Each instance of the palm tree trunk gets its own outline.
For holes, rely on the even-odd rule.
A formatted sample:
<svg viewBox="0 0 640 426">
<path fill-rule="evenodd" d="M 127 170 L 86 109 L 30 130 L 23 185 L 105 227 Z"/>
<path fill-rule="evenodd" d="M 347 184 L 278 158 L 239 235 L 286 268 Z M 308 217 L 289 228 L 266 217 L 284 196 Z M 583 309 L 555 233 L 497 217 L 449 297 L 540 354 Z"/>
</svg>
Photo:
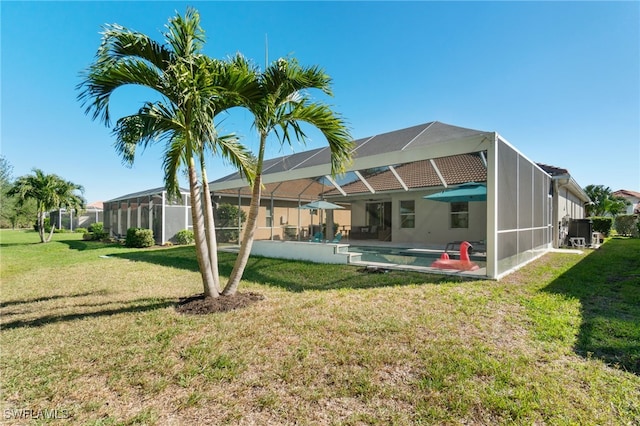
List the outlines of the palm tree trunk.
<svg viewBox="0 0 640 426">
<path fill-rule="evenodd" d="M 55 229 L 55 225 L 53 224 L 52 223 L 51 228 L 49 234 L 46 240 L 46 242 L 50 242 Z"/>
<path fill-rule="evenodd" d="M 46 243 L 45 239 L 44 220 L 44 211 L 42 211 L 39 207 L 38 210 L 37 217 L 38 231 L 41 243 Z"/>
<path fill-rule="evenodd" d="M 222 294 L 225 295 L 232 295 L 236 293 L 238 287 L 250 255 L 256 229 L 262 188 L 261 180 L 264 153 L 264 149 L 266 142 L 266 134 L 261 134 L 258 161 L 256 167 L 256 175 L 253 183 L 252 194 L 246 228 L 243 236 L 241 246 L 228 282 Z"/>
<path fill-rule="evenodd" d="M 204 287 L 204 293 L 205 297 L 219 297 L 219 291 L 213 276 L 209 258 L 209 250 L 205 234 L 203 214 L 202 213 L 202 203 L 195 166 L 195 162 L 191 156 L 188 165 L 188 170 L 191 202 L 192 218 L 195 241 L 196 254 L 199 267 Z"/>
<path fill-rule="evenodd" d="M 207 178 L 205 162 L 203 157 L 201 157 L 202 186 L 204 194 L 204 207 L 205 231 L 208 247 L 210 265 L 217 291 L 221 291 L 220 285 L 217 250 L 217 243 L 215 229 L 215 224 L 213 212 L 213 206 Z"/>
</svg>

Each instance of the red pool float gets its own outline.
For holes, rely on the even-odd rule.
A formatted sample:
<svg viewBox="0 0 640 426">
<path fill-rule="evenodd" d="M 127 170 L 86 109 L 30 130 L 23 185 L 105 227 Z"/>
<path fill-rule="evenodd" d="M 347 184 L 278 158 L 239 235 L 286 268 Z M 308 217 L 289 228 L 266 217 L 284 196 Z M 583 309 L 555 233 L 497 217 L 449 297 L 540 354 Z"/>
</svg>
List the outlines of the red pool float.
<svg viewBox="0 0 640 426">
<path fill-rule="evenodd" d="M 478 270 L 479 266 L 475 263 L 470 261 L 468 250 L 471 246 L 470 242 L 464 241 L 460 244 L 460 259 L 450 259 L 448 254 L 446 252 L 442 254 L 440 258 L 432 263 L 431 267 L 442 269 L 451 269 L 463 271 L 469 271 Z"/>
</svg>

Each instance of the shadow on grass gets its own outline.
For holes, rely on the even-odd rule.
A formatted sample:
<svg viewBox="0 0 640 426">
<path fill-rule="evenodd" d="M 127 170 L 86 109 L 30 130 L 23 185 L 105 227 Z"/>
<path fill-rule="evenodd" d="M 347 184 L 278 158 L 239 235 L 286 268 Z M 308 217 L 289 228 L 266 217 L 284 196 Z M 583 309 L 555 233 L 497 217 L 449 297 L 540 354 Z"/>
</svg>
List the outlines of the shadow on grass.
<svg viewBox="0 0 640 426">
<path fill-rule="evenodd" d="M 151 299 L 140 299 L 129 302 L 128 306 L 117 308 L 88 312 L 71 313 L 60 315 L 48 315 L 28 320 L 18 320 L 3 322 L 1 328 L 5 330 L 23 328 L 33 328 L 63 322 L 89 318 L 95 318 L 106 317 L 119 314 L 134 312 L 138 313 L 160 309 L 175 305 L 177 301 L 174 299 L 162 299 L 155 298 Z"/>
<path fill-rule="evenodd" d="M 615 239 L 606 243 L 598 250 L 590 254 L 568 271 L 549 284 L 544 290 L 551 293 L 560 294 L 579 299 L 581 303 L 582 321 L 575 349 L 578 354 L 587 357 L 594 357 L 640 376 L 640 239 Z"/>
<path fill-rule="evenodd" d="M 321 264 L 301 261 L 251 256 L 243 275 L 243 280 L 280 288 L 293 292 L 300 292 L 312 290 L 330 290 L 348 288 L 359 289 L 429 283 L 452 282 L 452 277 L 446 278 L 442 276 L 410 272 L 396 271 L 380 274 L 364 273 L 361 268 L 343 265 Z M 149 250 L 113 254 L 112 257 L 127 259 L 133 261 L 145 262 L 197 272 L 198 268 L 194 246 L 186 246 L 167 249 Z M 219 271 L 223 280 L 230 275 L 237 255 L 233 253 L 219 252 Z"/>
<path fill-rule="evenodd" d="M 74 240 L 60 240 L 57 242 L 65 244 L 71 249 L 79 251 L 93 250 L 109 248 L 124 248 L 123 246 L 117 243 L 106 243 L 98 241 Z"/>
<path fill-rule="evenodd" d="M 17 300 L 5 301 L 0 302 L 0 308 L 4 308 L 12 306 L 34 303 L 66 298 L 82 297 L 98 295 L 102 295 L 105 294 L 105 291 L 97 291 L 95 292 L 91 292 L 81 293 L 69 295 L 62 294 L 36 298 L 30 299 L 21 299 Z"/>
</svg>

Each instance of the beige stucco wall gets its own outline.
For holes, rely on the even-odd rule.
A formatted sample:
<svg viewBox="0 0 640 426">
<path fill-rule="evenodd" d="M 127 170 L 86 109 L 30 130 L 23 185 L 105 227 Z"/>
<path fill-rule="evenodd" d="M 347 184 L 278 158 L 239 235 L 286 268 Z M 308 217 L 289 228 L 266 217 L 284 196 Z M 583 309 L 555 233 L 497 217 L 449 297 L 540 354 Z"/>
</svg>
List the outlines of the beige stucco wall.
<svg viewBox="0 0 640 426">
<path fill-rule="evenodd" d="M 583 203 L 576 195 L 572 193 L 566 188 L 560 188 L 558 196 L 558 208 L 556 220 L 558 222 L 562 221 L 562 218 L 567 215 L 574 219 L 583 219 L 585 216 L 585 212 Z"/>
<path fill-rule="evenodd" d="M 405 243 L 429 245 L 444 245 L 449 242 L 462 240 L 477 241 L 486 239 L 486 225 L 487 215 L 486 202 L 469 202 L 469 228 L 463 229 L 450 229 L 450 203 L 424 200 L 423 196 L 429 194 L 426 192 L 406 192 L 391 195 L 388 199 L 377 201 L 392 201 L 392 243 Z M 414 200 L 416 213 L 415 228 L 400 228 L 400 201 Z M 366 226 L 366 200 L 354 201 L 351 207 L 351 221 L 354 226 Z"/>
</svg>

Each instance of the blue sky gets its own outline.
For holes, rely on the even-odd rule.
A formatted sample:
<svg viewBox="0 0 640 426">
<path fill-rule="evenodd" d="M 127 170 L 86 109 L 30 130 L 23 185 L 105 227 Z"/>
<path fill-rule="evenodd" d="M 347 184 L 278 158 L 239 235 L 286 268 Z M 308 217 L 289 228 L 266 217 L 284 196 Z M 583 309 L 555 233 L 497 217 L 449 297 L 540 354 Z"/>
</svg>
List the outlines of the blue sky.
<svg viewBox="0 0 640 426">
<path fill-rule="evenodd" d="M 334 80 L 334 98 L 317 97 L 328 102 L 347 119 L 355 139 L 436 120 L 453 125 L 498 133 L 534 161 L 567 168 L 581 186 L 600 184 L 617 189 L 640 190 L 640 2 L 123 2 L 0 2 L 1 24 L 1 152 L 13 167 L 14 177 L 26 174 L 36 167 L 82 185 L 89 203 L 163 185 L 161 146 L 147 149 L 131 168 L 124 167 L 114 150 L 110 130 L 86 116 L 76 98 L 80 72 L 92 62 L 99 43 L 102 24 L 117 23 L 160 40 L 168 18 L 192 5 L 198 9 L 207 35 L 206 54 L 220 58 L 239 52 L 263 65 L 266 36 L 270 61 L 289 54 L 305 65 L 321 65 Z M 237 110 L 225 117 L 221 132 L 240 134 L 247 145 L 254 147 L 257 141 L 247 113 Z M 142 90 L 123 90 L 114 97 L 114 113 L 122 115 L 133 112 L 152 95 Z M 213 180 L 234 171 L 217 159 L 209 160 L 209 179 Z M 306 147 L 295 143 L 295 152 L 327 144 L 313 131 Z M 291 148 L 281 149 L 275 140 L 267 155 L 271 157 L 291 153 Z"/>
</svg>

